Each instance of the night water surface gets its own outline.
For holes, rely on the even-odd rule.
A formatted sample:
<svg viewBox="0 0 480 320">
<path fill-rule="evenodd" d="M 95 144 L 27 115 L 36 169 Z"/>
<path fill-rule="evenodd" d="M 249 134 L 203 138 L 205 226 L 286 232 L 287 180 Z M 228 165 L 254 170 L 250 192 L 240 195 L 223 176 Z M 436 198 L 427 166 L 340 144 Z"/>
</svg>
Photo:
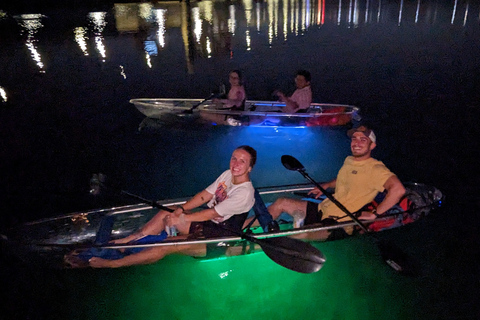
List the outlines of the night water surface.
<svg viewBox="0 0 480 320">
<path fill-rule="evenodd" d="M 92 198 L 87 191 L 91 175 L 102 171 L 115 186 L 154 200 L 190 196 L 206 187 L 227 167 L 232 149 L 244 143 L 258 149 L 258 163 L 251 175 L 257 188 L 306 181 L 297 173 L 284 170 L 279 157 L 288 153 L 298 158 L 312 177 L 321 182 L 334 178 L 349 150 L 348 126 L 312 128 L 265 128 L 167 124 L 145 118 L 128 100 L 134 98 L 206 98 L 222 84 L 228 84 L 228 71 L 235 69 L 243 71 L 248 99 L 273 100 L 276 88 L 292 94 L 296 69 L 311 71 L 314 102 L 351 104 L 361 108 L 362 122 L 374 127 L 379 141 L 374 154 L 403 180 L 432 184 L 446 193 L 445 205 L 425 219 L 407 227 L 382 234 L 410 254 L 421 265 L 421 272 L 415 279 L 397 274 L 382 261 L 372 238 L 361 237 L 315 245 L 328 257 L 324 267 L 317 274 L 298 274 L 278 266 L 262 254 L 215 260 L 200 260 L 189 257 L 171 256 L 153 265 L 110 270 L 50 270 L 16 259 L 2 241 L 0 318 L 11 319 L 479 319 L 479 275 L 479 221 L 478 170 L 480 74 L 480 7 L 474 1 L 355 1 L 281 1 L 96 3 L 90 7 L 75 3 L 52 7 L 37 5 L 34 11 L 0 3 L 0 196 L 0 227 L 4 230 L 19 223 L 81 210 L 131 203 L 128 198 Z"/>
</svg>

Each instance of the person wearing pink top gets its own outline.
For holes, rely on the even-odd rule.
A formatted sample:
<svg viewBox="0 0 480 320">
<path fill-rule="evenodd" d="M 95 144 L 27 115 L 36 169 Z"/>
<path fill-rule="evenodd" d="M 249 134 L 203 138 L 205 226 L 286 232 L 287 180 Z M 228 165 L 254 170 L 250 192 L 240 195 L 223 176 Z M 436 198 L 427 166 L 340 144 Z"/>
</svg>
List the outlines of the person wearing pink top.
<svg viewBox="0 0 480 320">
<path fill-rule="evenodd" d="M 214 99 L 214 103 L 219 103 L 223 104 L 224 108 L 230 108 L 233 110 L 243 110 L 246 98 L 246 94 L 245 89 L 242 83 L 242 73 L 238 70 L 234 70 L 229 73 L 229 77 L 230 89 L 227 96 L 227 99 Z"/>
<path fill-rule="evenodd" d="M 312 93 L 310 85 L 311 77 L 310 71 L 302 70 L 298 70 L 295 79 L 296 86 L 297 88 L 293 94 L 288 98 L 283 92 L 277 91 L 276 94 L 282 102 L 286 103 L 286 107 L 281 111 L 288 113 L 305 112 L 309 108 L 312 101 Z"/>
</svg>

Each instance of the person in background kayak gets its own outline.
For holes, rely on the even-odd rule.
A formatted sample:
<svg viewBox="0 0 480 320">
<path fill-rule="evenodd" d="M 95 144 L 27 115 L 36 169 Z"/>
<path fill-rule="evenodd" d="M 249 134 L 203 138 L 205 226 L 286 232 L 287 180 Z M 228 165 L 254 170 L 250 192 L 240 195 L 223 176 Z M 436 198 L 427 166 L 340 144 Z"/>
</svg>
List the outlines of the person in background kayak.
<svg viewBox="0 0 480 320">
<path fill-rule="evenodd" d="M 336 178 L 332 181 L 321 184 L 324 189 L 335 188 L 334 197 L 351 212 L 355 213 L 359 211 L 359 219 L 366 220 L 372 220 L 384 213 L 398 203 L 405 193 L 405 188 L 399 179 L 381 162 L 371 157 L 371 152 L 376 146 L 376 137 L 373 131 L 365 126 L 361 126 L 348 131 L 348 135 L 351 139 L 351 149 L 352 155 L 347 157 Z M 304 221 L 304 225 L 319 223 L 324 219 L 329 218 L 338 221 L 345 221 L 351 219 L 328 198 L 320 203 L 310 201 L 287 198 L 279 198 L 267 209 L 275 220 L 283 212 Z M 386 190 L 386 195 L 382 202 L 372 211 L 361 211 L 366 205 L 372 202 L 378 193 Z M 309 192 L 317 199 L 323 194 L 317 187 Z"/>
<path fill-rule="evenodd" d="M 244 107 L 246 98 L 246 94 L 245 89 L 243 85 L 242 73 L 238 70 L 232 70 L 229 74 L 230 89 L 227 96 L 227 99 L 214 99 L 213 102 L 215 103 L 219 103 L 223 104 L 224 108 L 230 108 L 233 110 L 244 110 Z"/>
<path fill-rule="evenodd" d="M 287 105 L 281 110 L 286 113 L 306 112 L 306 110 L 310 107 L 312 100 L 312 93 L 310 85 L 311 77 L 310 71 L 303 70 L 299 70 L 296 74 L 295 80 L 296 88 L 295 92 L 288 98 L 284 93 L 280 91 L 276 91 L 275 93 L 279 98 L 283 102 Z"/>
<path fill-rule="evenodd" d="M 218 224 L 237 231 L 241 231 L 242 226 L 249 211 L 254 205 L 254 189 L 249 176 L 256 162 L 256 151 L 252 147 L 243 145 L 234 150 L 230 160 L 230 168 L 221 174 L 215 182 L 183 204 L 175 208 L 174 212 L 160 211 L 137 232 L 127 237 L 112 241 L 112 243 L 119 244 L 131 243 L 148 235 L 158 235 L 167 227 L 174 226 L 178 231 L 179 235 L 206 238 L 221 236 L 230 236 L 233 234 L 218 226 Z M 153 263 L 172 253 L 178 253 L 195 255 L 206 250 L 206 244 L 197 244 L 193 245 L 169 246 L 160 246 L 147 248 L 139 252 L 115 260 L 103 259 L 99 257 L 93 257 L 88 260 L 89 266 L 96 268 L 113 268 L 133 265 Z M 192 210 L 200 207 L 206 203 L 208 208 L 193 212 Z"/>
</svg>

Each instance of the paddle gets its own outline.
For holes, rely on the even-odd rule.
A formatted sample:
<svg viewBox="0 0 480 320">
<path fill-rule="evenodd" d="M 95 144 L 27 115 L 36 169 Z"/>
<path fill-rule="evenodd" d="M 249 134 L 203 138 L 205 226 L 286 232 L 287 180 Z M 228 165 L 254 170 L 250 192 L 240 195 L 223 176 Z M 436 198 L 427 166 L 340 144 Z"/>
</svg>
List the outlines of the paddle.
<svg viewBox="0 0 480 320">
<path fill-rule="evenodd" d="M 316 248 L 310 244 L 297 239 L 285 237 L 280 237 L 261 239 L 251 236 L 239 231 L 233 230 L 222 225 L 217 224 L 218 227 L 228 231 L 235 235 L 239 236 L 248 241 L 258 244 L 269 258 L 278 264 L 290 270 L 302 273 L 313 273 L 318 271 L 323 265 L 326 260 L 323 254 Z M 97 175 L 95 174 L 90 181 L 90 194 L 98 195 L 102 188 L 107 188 L 104 183 L 105 181 L 105 176 L 101 174 Z M 146 199 L 142 197 L 123 190 L 119 190 L 120 193 L 162 210 L 170 212 L 175 211 L 170 208 L 161 205 L 154 201 Z"/>
<path fill-rule="evenodd" d="M 223 85 L 221 85 L 218 93 L 212 93 L 210 96 L 199 103 L 196 104 L 189 109 L 186 110 L 182 113 L 187 114 L 192 114 L 194 110 L 203 104 L 207 101 L 217 96 L 221 96 L 221 95 L 225 94 L 225 86 Z"/>
<path fill-rule="evenodd" d="M 331 193 L 326 190 L 306 173 L 305 167 L 295 158 L 289 155 L 283 155 L 281 158 L 282 163 L 286 169 L 293 171 L 297 171 L 302 174 L 305 178 L 311 182 L 330 200 L 345 213 L 365 232 L 373 236 L 377 242 L 381 255 L 387 264 L 395 270 L 401 273 L 409 275 L 416 275 L 416 269 L 413 262 L 409 260 L 408 255 L 405 253 L 392 242 L 383 240 L 381 241 L 358 219 L 344 206 L 339 201 L 335 199 Z"/>
<path fill-rule="evenodd" d="M 210 96 L 199 103 L 196 104 L 189 109 L 186 110 L 182 113 L 187 114 L 192 114 L 194 109 L 195 109 L 203 104 L 207 101 L 211 99 L 217 95 L 212 93 Z"/>
</svg>

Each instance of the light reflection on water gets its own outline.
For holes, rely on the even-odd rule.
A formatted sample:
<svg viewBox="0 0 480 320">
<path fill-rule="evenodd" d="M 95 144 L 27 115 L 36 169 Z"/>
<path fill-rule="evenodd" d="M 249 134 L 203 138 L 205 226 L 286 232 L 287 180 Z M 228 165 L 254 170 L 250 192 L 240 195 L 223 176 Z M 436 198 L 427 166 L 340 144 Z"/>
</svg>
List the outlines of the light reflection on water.
<svg viewBox="0 0 480 320">
<path fill-rule="evenodd" d="M 90 12 L 89 15 L 90 22 L 93 28 L 94 34 L 95 46 L 102 59 L 103 62 L 105 62 L 106 54 L 106 48 L 105 48 L 103 32 L 107 24 L 105 20 L 107 12 Z"/>
<path fill-rule="evenodd" d="M 37 39 L 36 41 L 35 36 L 40 29 L 43 28 L 42 20 L 45 16 L 38 14 L 24 14 L 17 18 L 18 23 L 22 26 L 22 32 L 26 33 L 27 35 L 25 43 L 29 51 L 30 51 L 32 60 L 36 62 L 40 73 L 45 73 L 44 64 L 42 61 L 41 55 L 36 45 Z"/>
<path fill-rule="evenodd" d="M 251 51 L 263 46 L 266 40 L 269 46 L 279 41 L 285 42 L 294 37 L 304 34 L 312 27 L 335 24 L 342 28 L 356 28 L 369 25 L 385 26 L 396 19 L 398 27 L 405 23 L 433 25 L 458 24 L 465 25 L 478 22 L 478 6 L 471 8 L 469 1 L 454 2 L 449 10 L 441 1 L 428 1 L 406 2 L 402 1 L 398 4 L 386 1 L 357 1 L 349 0 L 329 1 L 319 0 L 315 1 L 279 0 L 254 3 L 250 0 L 226 6 L 214 6 L 212 1 L 204 1 L 192 4 L 178 3 L 116 3 L 112 12 L 89 12 L 87 25 L 78 25 L 73 28 L 75 39 L 84 55 L 87 57 L 88 33 L 92 32 L 93 44 L 101 61 L 105 62 L 109 45 L 105 41 L 104 31 L 107 27 L 107 16 L 114 21 L 116 31 L 122 33 L 137 33 L 144 37 L 145 49 L 147 53 L 146 63 L 151 67 L 150 56 L 157 56 L 159 47 L 168 49 L 168 31 L 176 28 L 187 29 L 182 34 L 187 60 L 192 60 L 195 55 L 209 58 L 227 51 L 232 56 L 234 51 Z M 41 21 L 45 16 L 38 14 L 14 16 L 27 34 L 25 42 L 31 53 L 31 57 L 37 64 L 40 72 L 45 72 L 45 66 L 42 60 L 42 55 L 38 48 L 36 34 L 44 26 Z M 142 35 L 144 29 L 149 31 Z M 261 34 L 267 34 L 266 39 Z"/>
<path fill-rule="evenodd" d="M 7 93 L 3 87 L 0 87 L 0 94 L 1 100 L 2 102 L 6 102 L 8 101 L 8 97 Z"/>
</svg>

